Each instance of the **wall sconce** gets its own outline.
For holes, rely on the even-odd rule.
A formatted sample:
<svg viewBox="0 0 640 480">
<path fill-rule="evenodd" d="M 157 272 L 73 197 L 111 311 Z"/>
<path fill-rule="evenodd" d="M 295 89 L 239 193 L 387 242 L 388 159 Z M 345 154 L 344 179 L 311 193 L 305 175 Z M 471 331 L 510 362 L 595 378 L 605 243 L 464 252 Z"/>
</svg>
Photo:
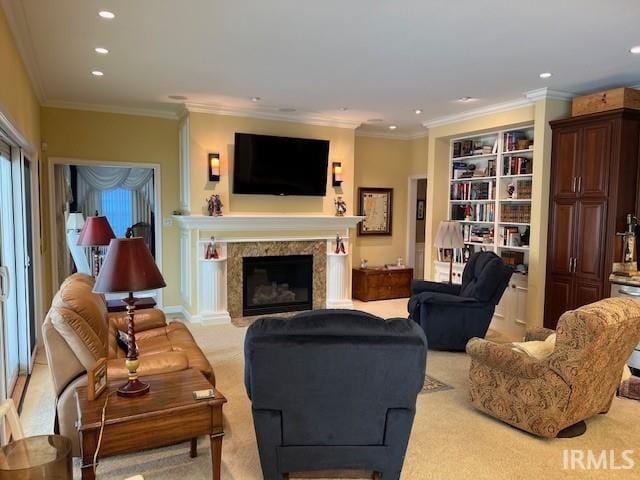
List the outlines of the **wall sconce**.
<svg viewBox="0 0 640 480">
<path fill-rule="evenodd" d="M 340 187 L 343 181 L 342 174 L 342 164 L 339 162 L 333 162 L 332 165 L 332 186 L 335 187 Z"/>
<path fill-rule="evenodd" d="M 216 181 L 216 182 L 220 180 L 220 153 L 209 153 L 208 158 L 208 171 L 209 181 Z"/>
</svg>

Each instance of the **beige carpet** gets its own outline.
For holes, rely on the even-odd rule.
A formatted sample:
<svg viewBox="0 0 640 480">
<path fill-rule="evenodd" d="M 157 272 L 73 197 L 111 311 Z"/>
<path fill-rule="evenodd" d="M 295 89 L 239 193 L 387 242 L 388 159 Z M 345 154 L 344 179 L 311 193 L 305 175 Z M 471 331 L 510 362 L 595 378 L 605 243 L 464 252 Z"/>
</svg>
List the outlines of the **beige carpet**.
<svg viewBox="0 0 640 480">
<path fill-rule="evenodd" d="M 416 417 L 403 471 L 402 479 L 470 479 L 474 480 L 577 479 L 623 479 L 640 478 L 640 402 L 616 398 L 609 413 L 587 420 L 588 430 L 584 436 L 572 439 L 542 440 L 503 424 L 472 409 L 467 400 L 467 373 L 469 361 L 465 353 L 429 352 L 427 360 L 428 373 L 454 388 L 418 396 Z M 219 389 L 225 394 L 229 402 L 224 409 L 226 434 L 223 444 L 222 479 L 255 480 L 262 479 L 248 400 L 243 386 L 243 339 L 246 330 L 232 325 L 214 326 L 191 325 L 191 330 L 215 369 Z M 98 479 L 117 480 L 140 472 L 147 480 L 194 479 L 211 479 L 211 471 L 207 439 L 202 438 L 199 443 L 201 456 L 191 461 L 188 454 L 188 443 L 131 455 L 104 459 L 98 471 Z M 33 375 L 23 410 L 22 422 L 29 435 L 51 432 L 53 423 L 53 399 L 46 365 L 40 359 Z M 577 471 L 563 470 L 563 449 L 613 450 L 619 461 L 622 450 L 635 449 L 632 457 L 637 465 L 634 470 Z M 358 304 L 361 308 L 388 316 L 404 316 L 404 301 Z M 80 478 L 77 461 L 75 467 L 76 478 Z"/>
</svg>

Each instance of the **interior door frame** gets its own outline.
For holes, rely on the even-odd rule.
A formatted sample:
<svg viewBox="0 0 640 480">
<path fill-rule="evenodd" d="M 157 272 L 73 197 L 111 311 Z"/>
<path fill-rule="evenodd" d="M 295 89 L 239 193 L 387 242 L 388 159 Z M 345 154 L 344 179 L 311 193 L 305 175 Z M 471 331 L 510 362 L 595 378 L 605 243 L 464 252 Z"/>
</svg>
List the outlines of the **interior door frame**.
<svg viewBox="0 0 640 480">
<path fill-rule="evenodd" d="M 428 189 L 428 181 L 426 175 L 418 174 L 408 176 L 407 200 L 408 212 L 406 232 L 406 263 L 408 267 L 413 267 L 415 263 L 415 243 L 416 227 L 417 205 L 418 181 L 421 180 L 426 180 Z M 427 274 L 426 264 L 423 271 L 425 275 Z M 425 212 L 425 221 L 426 219 L 426 210 Z M 426 229 L 426 220 L 425 222 L 425 231 Z"/>
<path fill-rule="evenodd" d="M 137 162 L 126 162 L 103 160 L 84 159 L 69 157 L 49 157 L 48 168 L 48 179 L 49 203 L 52 208 L 55 203 L 55 183 L 54 174 L 55 166 L 60 165 L 93 166 L 121 167 L 132 168 L 149 168 L 153 169 L 154 181 L 154 229 L 156 256 L 155 261 L 160 271 L 162 271 L 162 258 L 163 254 L 162 241 L 162 215 L 161 192 L 161 167 L 159 163 Z M 56 277 L 58 258 L 57 252 L 53 244 L 56 234 L 55 215 L 49 214 L 49 227 L 51 242 L 51 275 L 52 287 L 55 292 L 56 286 Z M 162 289 L 158 289 L 156 298 L 158 309 L 164 306 Z"/>
<path fill-rule="evenodd" d="M 26 325 L 18 325 L 22 331 L 18 337 L 26 342 L 20 350 L 20 374 L 30 374 L 33 368 L 38 347 L 42 342 L 40 325 L 41 326 L 45 308 L 43 261 L 42 221 L 40 203 L 40 174 L 41 167 L 39 151 L 18 128 L 16 123 L 8 113 L 0 105 L 0 137 L 9 143 L 16 150 L 18 157 L 14 157 L 13 151 L 11 161 L 19 160 L 19 175 L 12 174 L 14 188 L 21 187 L 23 182 L 22 171 L 24 161 L 29 161 L 31 165 L 30 171 L 31 191 L 31 213 L 30 218 L 23 217 L 25 221 L 31 222 L 32 232 L 32 247 L 33 257 L 31 261 L 34 283 L 32 291 L 35 319 L 36 319 L 35 346 L 31 350 L 28 316 L 28 304 L 26 308 Z M 24 245 L 20 245 L 21 251 L 25 251 Z M 3 392 L 6 396 L 12 392 Z M 14 218 L 18 212 L 14 211 Z M 24 270 L 20 268 L 22 275 Z"/>
</svg>

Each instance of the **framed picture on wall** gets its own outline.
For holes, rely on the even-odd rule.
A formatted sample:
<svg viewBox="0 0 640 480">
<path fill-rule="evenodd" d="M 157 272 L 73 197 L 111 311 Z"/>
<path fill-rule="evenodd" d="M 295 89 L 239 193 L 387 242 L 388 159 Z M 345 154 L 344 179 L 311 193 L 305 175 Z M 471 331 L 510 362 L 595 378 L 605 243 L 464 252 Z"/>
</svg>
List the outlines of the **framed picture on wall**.
<svg viewBox="0 0 640 480">
<path fill-rule="evenodd" d="M 359 214 L 365 217 L 358 227 L 358 234 L 363 236 L 370 235 L 383 235 L 390 236 L 392 233 L 392 210 L 393 188 L 386 188 L 362 187 L 358 189 L 358 196 L 359 200 L 358 207 Z"/>
<path fill-rule="evenodd" d="M 420 199 L 417 201 L 416 216 L 417 220 L 424 220 L 425 216 L 425 200 Z"/>
</svg>

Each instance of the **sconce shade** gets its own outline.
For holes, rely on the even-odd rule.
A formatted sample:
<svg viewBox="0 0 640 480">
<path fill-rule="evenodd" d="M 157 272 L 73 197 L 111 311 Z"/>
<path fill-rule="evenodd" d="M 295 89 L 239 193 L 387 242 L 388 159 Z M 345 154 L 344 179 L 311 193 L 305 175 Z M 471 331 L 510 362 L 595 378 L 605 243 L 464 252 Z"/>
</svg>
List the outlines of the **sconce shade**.
<svg viewBox="0 0 640 480">
<path fill-rule="evenodd" d="M 141 237 L 132 237 L 134 238 L 113 239 L 110 244 L 109 249 L 95 284 L 93 292 L 102 293 L 125 293 L 139 291 L 150 290 L 165 287 L 166 284 L 153 258 L 149 249 Z"/>
<path fill-rule="evenodd" d="M 106 217 L 104 216 L 89 216 L 86 220 L 78 239 L 77 245 L 82 246 L 102 246 L 109 245 L 110 241 L 116 237 Z"/>
<path fill-rule="evenodd" d="M 82 213 L 74 213 L 69 214 L 66 225 L 66 230 L 82 230 L 84 226 L 85 222 L 84 217 Z"/>
<path fill-rule="evenodd" d="M 332 165 L 332 185 L 333 187 L 337 187 L 341 186 L 343 180 L 342 177 L 342 164 L 339 162 L 333 162 Z"/>
<path fill-rule="evenodd" d="M 438 248 L 449 249 L 464 247 L 464 241 L 459 223 L 455 221 L 442 221 L 439 225 L 434 245 Z"/>
<path fill-rule="evenodd" d="M 208 158 L 208 171 L 209 181 L 220 181 L 220 153 L 209 153 Z"/>
</svg>

